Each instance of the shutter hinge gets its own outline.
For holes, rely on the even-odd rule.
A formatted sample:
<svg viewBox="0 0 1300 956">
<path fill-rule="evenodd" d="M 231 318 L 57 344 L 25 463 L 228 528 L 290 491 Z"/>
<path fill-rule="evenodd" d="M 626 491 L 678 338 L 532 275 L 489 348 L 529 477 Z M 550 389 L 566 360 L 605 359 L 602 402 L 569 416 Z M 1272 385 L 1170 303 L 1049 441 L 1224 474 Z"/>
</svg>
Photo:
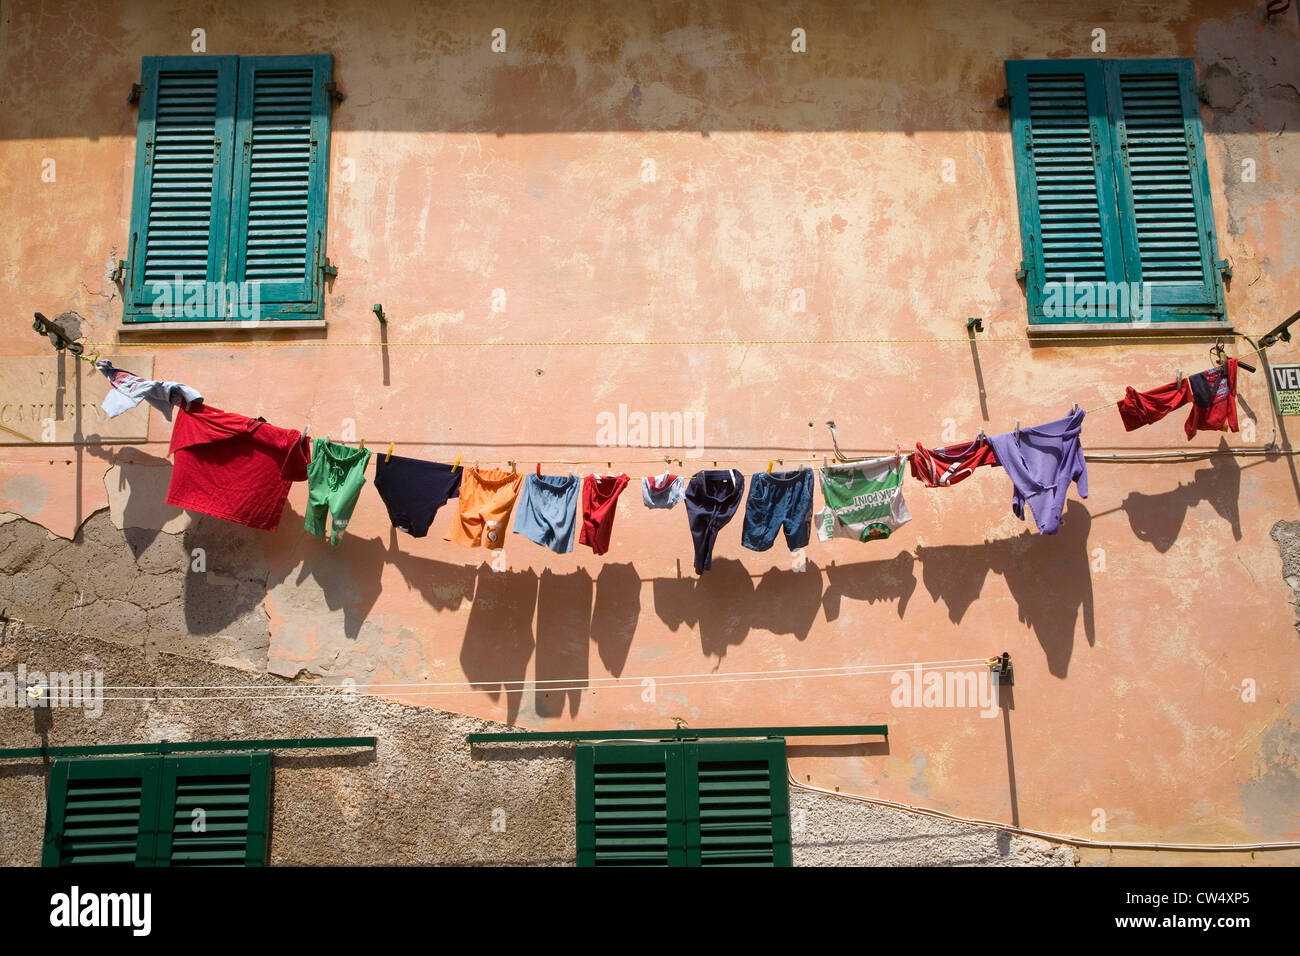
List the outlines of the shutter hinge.
<svg viewBox="0 0 1300 956">
<path fill-rule="evenodd" d="M 128 104 L 139 104 L 144 88 L 140 83 L 133 83 L 127 98 Z"/>
<path fill-rule="evenodd" d="M 1003 93 L 996 99 L 995 104 L 998 109 L 1008 109 L 1011 104 L 1011 96 L 1008 90 L 1004 89 Z"/>
<path fill-rule="evenodd" d="M 339 90 L 336 83 L 332 81 L 324 84 L 324 88 L 333 103 L 341 103 L 345 100 L 346 96 L 343 92 Z"/>
<path fill-rule="evenodd" d="M 338 269 L 326 256 L 321 260 L 320 269 L 323 274 L 331 278 L 337 277 L 338 273 Z"/>
<path fill-rule="evenodd" d="M 1015 277 L 1018 281 L 1025 279 L 1028 275 L 1028 270 L 1026 261 L 1022 259 L 1019 265 L 1015 272 Z"/>
<path fill-rule="evenodd" d="M 1225 259 L 1216 260 L 1216 268 L 1219 270 L 1223 277 L 1228 279 L 1232 278 L 1233 272 L 1229 260 Z"/>
<path fill-rule="evenodd" d="M 123 283 L 126 273 L 127 264 L 125 260 L 118 260 L 115 267 L 110 274 L 110 281 L 119 284 Z"/>
</svg>

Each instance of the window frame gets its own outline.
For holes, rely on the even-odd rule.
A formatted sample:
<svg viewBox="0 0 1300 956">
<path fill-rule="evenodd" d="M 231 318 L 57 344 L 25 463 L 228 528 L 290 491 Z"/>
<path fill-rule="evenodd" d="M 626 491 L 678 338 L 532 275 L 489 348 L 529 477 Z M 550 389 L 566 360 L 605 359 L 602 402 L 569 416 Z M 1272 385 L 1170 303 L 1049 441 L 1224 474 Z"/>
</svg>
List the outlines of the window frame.
<svg viewBox="0 0 1300 956">
<path fill-rule="evenodd" d="M 136 820 L 137 842 L 134 865 L 138 867 L 165 867 L 174 865 L 172 835 L 179 785 L 185 778 L 200 776 L 248 776 L 249 785 L 248 806 L 243 867 L 264 866 L 268 863 L 272 784 L 271 754 L 268 750 L 223 754 L 182 754 L 55 758 L 50 770 L 41 866 L 52 867 L 75 865 L 64 862 L 64 838 L 70 781 L 128 778 L 141 780 L 140 810 Z"/>
<path fill-rule="evenodd" d="M 575 755 L 576 825 L 577 866 L 597 867 L 595 808 L 595 767 L 600 764 L 664 766 L 667 849 L 667 866 L 704 866 L 701 849 L 700 765 L 723 762 L 767 762 L 772 852 L 772 867 L 792 866 L 789 814 L 789 795 L 786 765 L 786 743 L 784 738 L 767 738 L 759 740 L 721 739 L 648 742 L 578 742 Z"/>
<path fill-rule="evenodd" d="M 1187 58 L 1066 58 L 1005 61 L 1022 257 L 1017 277 L 1024 278 L 1029 331 L 1154 331 L 1192 327 L 1218 330 L 1231 328 L 1226 313 L 1225 290 L 1217 242 L 1203 128 L 1199 109 L 1194 60 Z M 1142 283 L 1130 167 L 1126 161 L 1127 123 L 1122 111 L 1120 80 L 1125 74 L 1176 73 L 1184 133 L 1188 146 L 1188 172 L 1204 286 L 1202 302 L 1171 285 L 1153 285 L 1153 295 L 1170 301 L 1153 301 L 1148 321 L 1138 322 L 1133 317 L 1110 314 L 1073 317 L 1045 314 L 1046 268 L 1042 250 L 1039 191 L 1029 136 L 1031 129 L 1028 95 L 1030 75 L 1083 74 L 1088 106 L 1106 282 Z"/>
<path fill-rule="evenodd" d="M 333 55 L 328 53 L 245 57 L 232 55 L 148 56 L 141 58 L 141 89 L 126 259 L 123 282 L 123 329 L 142 326 L 162 329 L 184 323 L 236 323 L 249 328 L 289 321 L 323 321 L 326 265 L 332 98 L 328 88 L 333 79 Z M 235 283 L 248 253 L 249 223 L 246 211 L 251 153 L 244 141 L 251 138 L 252 78 L 257 70 L 313 70 L 308 191 L 306 217 L 306 259 L 303 279 L 276 281 L 275 286 L 299 285 L 301 295 L 263 302 L 257 319 L 251 321 L 237 314 L 214 314 L 205 307 L 201 315 L 161 316 L 154 311 L 155 294 L 145 276 L 152 181 L 152 167 L 158 109 L 159 75 L 163 72 L 196 72 L 212 69 L 219 73 L 214 136 L 217 140 L 206 282 Z"/>
</svg>

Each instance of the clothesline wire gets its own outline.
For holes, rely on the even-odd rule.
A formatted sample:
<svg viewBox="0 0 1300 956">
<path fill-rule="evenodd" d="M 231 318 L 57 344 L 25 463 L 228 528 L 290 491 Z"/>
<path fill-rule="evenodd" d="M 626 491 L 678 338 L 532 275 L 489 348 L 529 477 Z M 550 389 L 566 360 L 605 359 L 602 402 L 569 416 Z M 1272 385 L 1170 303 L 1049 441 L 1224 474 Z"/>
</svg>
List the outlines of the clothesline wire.
<svg viewBox="0 0 1300 956">
<path fill-rule="evenodd" d="M 101 351 L 119 348 L 272 348 L 439 348 L 679 346 L 759 346 L 891 344 L 1002 344 L 1036 344 L 1050 342 L 1120 342 L 1132 345 L 1161 345 L 1191 341 L 1203 342 L 1212 337 L 1252 338 L 1262 333 L 1208 330 L 1201 333 L 1182 335 L 1165 335 L 1149 340 L 1129 335 L 1110 336 L 1085 334 L 1050 336 L 997 337 L 823 338 L 766 339 L 566 340 L 432 341 L 335 341 L 296 339 L 268 341 L 172 342 L 145 341 L 139 342 L 86 342 L 85 347 Z M 298 330 L 285 329 L 278 331 L 291 332 Z M 267 331 L 266 325 L 257 330 Z"/>
<path fill-rule="evenodd" d="M 351 688 L 340 687 L 320 693 L 295 693 L 295 688 L 287 686 L 280 688 L 268 688 L 276 693 L 256 694 L 182 696 L 111 696 L 87 695 L 83 688 L 80 694 L 70 694 L 68 699 L 99 701 L 198 701 L 231 700 L 251 701 L 336 698 L 357 696 Z M 704 685 L 749 684 L 761 682 L 852 677 L 883 676 L 887 671 L 845 671 L 832 673 L 815 673 L 729 679 L 662 681 L 654 682 L 655 688 Z M 485 693 L 517 693 L 527 689 L 534 683 L 523 678 L 501 682 L 502 686 L 481 681 L 482 685 L 461 690 L 433 691 L 418 690 L 389 692 L 389 696 L 409 697 L 456 696 Z M 594 692 L 598 690 L 642 690 L 644 685 L 637 683 L 616 684 L 605 687 L 592 687 L 589 679 L 581 679 L 582 683 L 564 686 L 533 687 L 537 690 L 552 693 L 579 691 Z M 930 672 L 971 667 L 967 664 L 930 668 Z M 303 685 L 304 690 L 319 690 L 321 685 Z M 975 663 L 986 664 L 986 659 Z M 907 671 L 905 666 L 896 670 Z"/>
<path fill-rule="evenodd" d="M 754 676 L 824 672 L 884 670 L 894 671 L 912 668 L 935 669 L 948 666 L 984 663 L 989 657 L 925 662 L 910 662 L 898 664 L 862 664 L 734 672 L 727 673 L 705 672 L 679 674 L 568 678 L 533 680 L 531 684 L 574 683 L 579 681 L 628 682 L 671 680 L 689 678 Z M 521 682 L 520 678 L 496 680 L 411 682 L 338 685 L 341 690 L 353 691 L 374 688 L 432 687 L 439 686 L 473 687 Z M 266 684 L 223 684 L 219 685 L 104 685 L 103 690 L 178 690 L 219 689 L 289 689 Z M 305 688 L 319 688 L 323 685 L 295 685 Z"/>
</svg>

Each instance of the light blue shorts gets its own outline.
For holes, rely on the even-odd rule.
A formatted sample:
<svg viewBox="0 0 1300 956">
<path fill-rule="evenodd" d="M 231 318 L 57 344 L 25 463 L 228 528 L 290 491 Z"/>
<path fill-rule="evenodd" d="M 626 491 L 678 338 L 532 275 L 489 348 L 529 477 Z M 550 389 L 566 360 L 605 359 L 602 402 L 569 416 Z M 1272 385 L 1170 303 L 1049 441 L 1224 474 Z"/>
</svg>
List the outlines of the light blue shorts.
<svg viewBox="0 0 1300 956">
<path fill-rule="evenodd" d="M 581 481 L 577 475 L 539 475 L 532 473 L 526 475 L 516 508 L 516 514 L 513 531 L 557 553 L 567 553 L 573 551 L 575 530 L 577 526 L 577 502 Z"/>
</svg>

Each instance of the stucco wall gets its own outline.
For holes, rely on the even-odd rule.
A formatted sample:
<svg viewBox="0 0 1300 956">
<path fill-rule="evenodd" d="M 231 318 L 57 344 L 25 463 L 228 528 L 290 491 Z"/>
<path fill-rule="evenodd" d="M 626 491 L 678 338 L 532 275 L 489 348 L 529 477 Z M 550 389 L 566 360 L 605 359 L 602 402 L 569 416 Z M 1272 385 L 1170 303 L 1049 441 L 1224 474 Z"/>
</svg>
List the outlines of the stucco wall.
<svg viewBox="0 0 1300 956">
<path fill-rule="evenodd" d="M 441 460 L 576 459 L 647 474 L 658 451 L 596 448 L 598 414 L 630 410 L 703 413 L 704 451 L 675 470 L 822 456 L 829 417 L 853 449 L 884 452 L 1047 420 L 1204 367 L 1208 340 L 1030 346 L 1016 269 L 1021 253 L 1007 113 L 997 108 L 1005 58 L 1091 56 L 1092 28 L 1107 30 L 1109 57 L 1193 56 L 1208 99 L 1202 111 L 1220 252 L 1235 264 L 1227 311 L 1238 330 L 1264 331 L 1300 303 L 1296 18 L 1266 22 L 1260 2 L 1112 4 L 813 3 L 775 12 L 752 5 L 621 4 L 590 1 L 540 15 L 532 5 L 278 4 L 5 4 L 1 47 L 7 87 L 0 123 L 0 183 L 10 224 L 0 239 L 6 356 L 47 354 L 21 316 L 77 311 L 89 342 L 114 342 L 122 305 L 106 267 L 124 253 L 134 169 L 135 111 L 124 102 L 143 55 L 187 53 L 197 26 L 212 53 L 331 52 L 345 101 L 333 111 L 328 253 L 341 270 L 326 299 L 327 334 L 161 337 L 125 347 L 153 357 L 156 376 L 196 384 L 216 406 L 335 436 L 349 419 L 370 446 Z M 290 677 L 475 684 L 452 696 L 406 696 L 403 702 L 533 727 L 639 727 L 888 722 L 889 744 L 837 754 L 799 751 L 793 769 L 817 785 L 1047 830 L 1130 840 L 1263 841 L 1299 834 L 1293 724 L 1300 690 L 1293 597 L 1270 529 L 1295 515 L 1300 485 L 1288 457 L 1155 465 L 1093 464 L 1088 500 L 1071 499 L 1060 536 L 1038 537 L 1010 514 L 1006 476 L 989 470 L 950 490 L 905 489 L 914 520 L 885 542 L 813 544 L 801 574 L 781 547 L 760 555 L 740 549 L 738 520 L 722 533 L 712 572 L 695 579 L 684 515 L 645 511 L 632 493 L 620 504 L 611 553 L 556 556 L 515 539 L 501 573 L 441 539 L 448 513 L 419 541 L 392 533 L 378 497 L 366 488 L 343 547 L 334 550 L 301 531 L 305 489 L 296 487 L 278 533 L 260 534 L 165 508 L 167 423 L 153 415 L 146 445 L 2 449 L 0 509 L 23 517 L 3 526 L 9 613 L 129 645 Z M 1015 700 L 992 720 L 966 710 L 891 707 L 889 676 L 683 686 L 536 691 L 532 679 L 749 672 L 974 658 L 1007 650 L 1016 662 Z M 1214 449 L 1217 435 L 1186 442 L 1176 419 L 1130 435 L 1110 408 L 1087 416 L 1089 451 Z M 1232 447 L 1279 439 L 1262 376 L 1243 376 L 1241 408 L 1256 430 L 1224 439 Z M 691 345 L 733 339 L 874 339 L 853 344 Z M 669 341 L 651 346 L 480 343 L 484 342 Z M 983 315 L 987 331 L 972 352 L 963 323 Z M 808 53 L 789 52 L 791 28 L 808 30 Z M 508 53 L 490 52 L 490 30 L 507 28 Z M 376 301 L 391 316 L 383 349 L 374 316 Z M 193 548 L 205 549 L 207 571 L 189 571 Z M 1256 160 L 1256 182 L 1241 182 L 1241 159 Z M 792 290 L 805 290 L 807 312 L 790 311 Z M 1273 361 L 1297 361 L 1298 347 L 1280 345 Z M 491 312 L 492 290 L 506 290 L 506 311 Z"/>
</svg>

